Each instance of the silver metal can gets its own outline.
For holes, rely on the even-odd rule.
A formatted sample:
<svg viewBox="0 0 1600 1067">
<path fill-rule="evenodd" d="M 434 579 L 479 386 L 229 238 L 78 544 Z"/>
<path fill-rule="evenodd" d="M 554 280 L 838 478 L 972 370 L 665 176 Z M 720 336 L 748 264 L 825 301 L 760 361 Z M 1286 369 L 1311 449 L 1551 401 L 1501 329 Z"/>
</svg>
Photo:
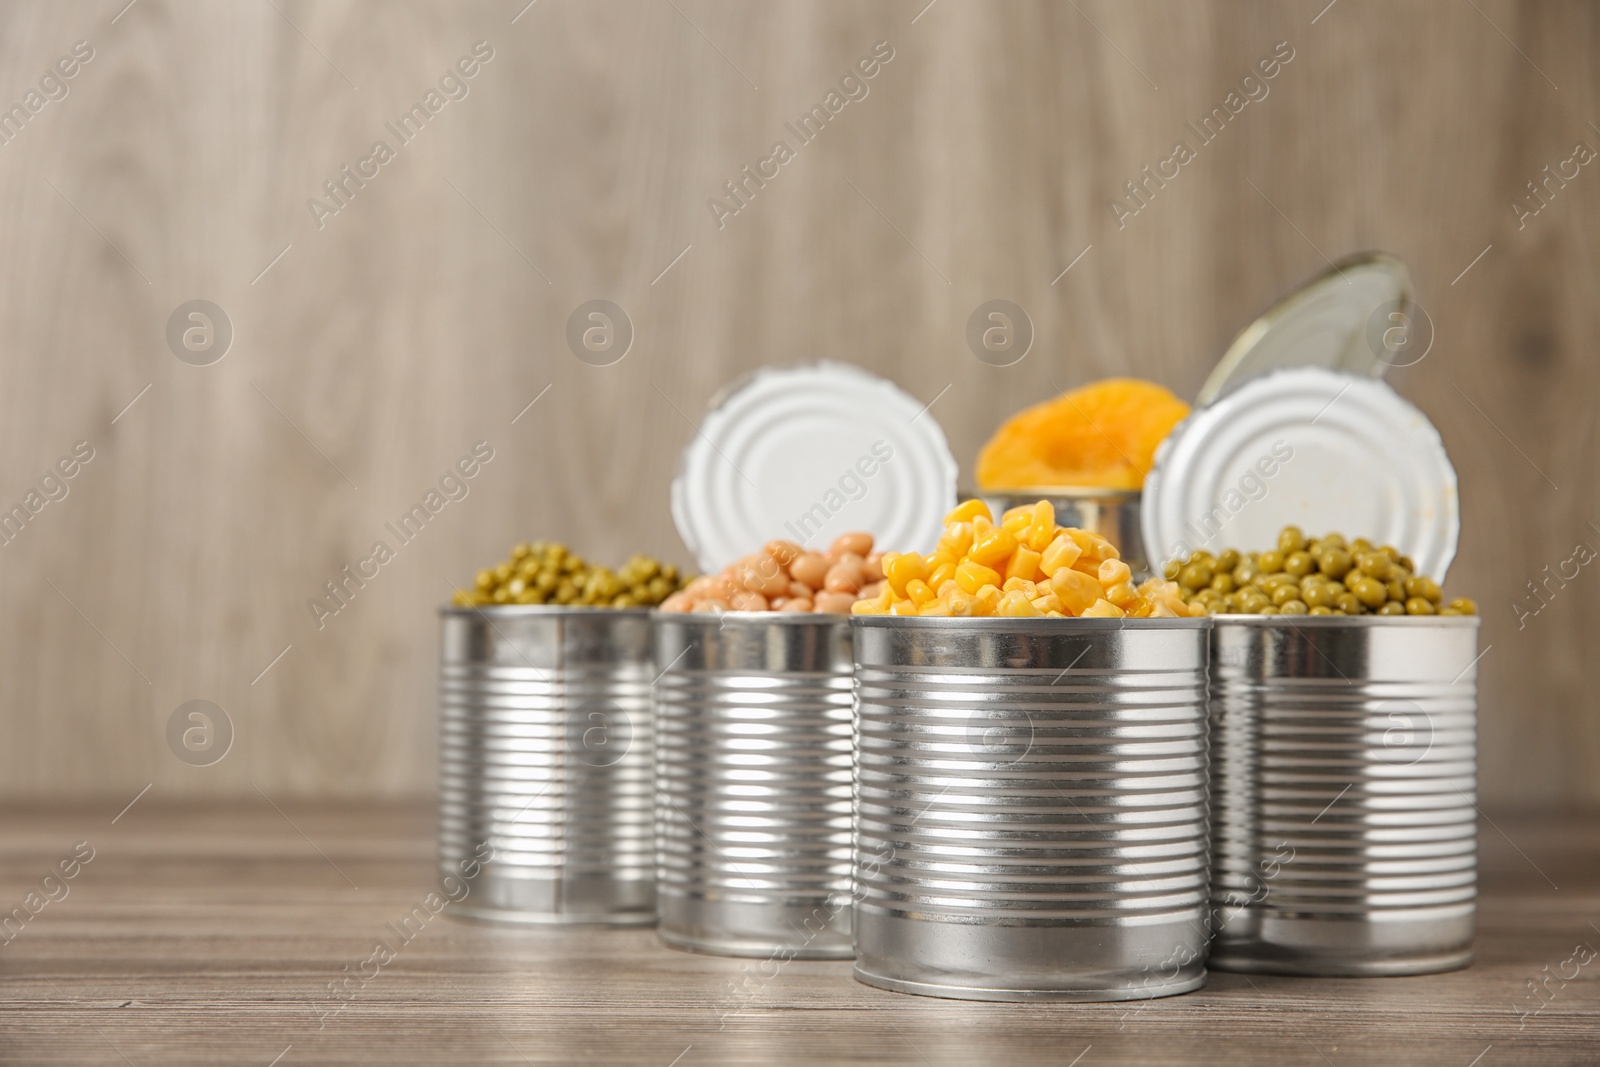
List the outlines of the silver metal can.
<svg viewBox="0 0 1600 1067">
<path fill-rule="evenodd" d="M 443 609 L 440 711 L 440 861 L 443 872 L 460 877 L 462 864 L 481 850 L 491 857 L 452 912 L 467 917 L 507 922 L 646 924 L 654 921 L 650 685 L 653 674 L 649 610 L 574 607 L 498 606 Z"/>
<path fill-rule="evenodd" d="M 1055 511 L 1057 524 L 1084 529 L 1105 538 L 1118 548 L 1120 556 L 1129 566 L 1137 580 L 1152 574 L 1142 532 L 1142 492 L 1137 489 L 1127 490 L 1072 487 L 1048 487 L 1030 490 L 989 490 L 971 494 L 986 503 L 996 517 L 1013 507 L 1031 505 L 1041 500 L 1050 501 Z"/>
<path fill-rule="evenodd" d="M 1203 985 L 1207 894 L 1205 719 L 1208 619 L 933 619 L 857 616 L 853 618 L 857 714 L 855 814 L 856 977 L 867 984 L 908 993 L 976 1000 L 1128 1000 L 1184 993 Z"/>
<path fill-rule="evenodd" d="M 1225 970 L 1306 975 L 1347 976 L 1423 974 L 1463 967 L 1471 961 L 1476 889 L 1476 617 L 1297 617 L 1219 616 L 1214 625 L 1211 706 L 1213 966 Z"/>
<path fill-rule="evenodd" d="M 842 616 L 764 613 L 656 614 L 656 652 L 660 675 L 655 687 L 657 815 L 658 934 L 670 945 L 714 954 L 787 959 L 850 958 L 851 683 L 848 620 Z"/>
</svg>

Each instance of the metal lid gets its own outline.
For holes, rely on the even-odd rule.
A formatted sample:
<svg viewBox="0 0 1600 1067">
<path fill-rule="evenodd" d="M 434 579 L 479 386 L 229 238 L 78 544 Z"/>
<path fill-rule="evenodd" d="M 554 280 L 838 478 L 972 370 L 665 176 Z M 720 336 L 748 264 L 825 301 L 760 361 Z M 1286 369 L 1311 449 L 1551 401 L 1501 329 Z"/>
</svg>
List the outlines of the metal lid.
<svg viewBox="0 0 1600 1067">
<path fill-rule="evenodd" d="M 1415 295 L 1409 273 L 1403 262 L 1388 254 L 1372 252 L 1346 258 L 1279 301 L 1237 337 L 1197 394 L 1196 407 L 1207 405 L 1260 374 L 1291 367 L 1317 367 L 1380 378 L 1390 366 L 1403 366 L 1415 361 L 1404 349 L 1404 333 L 1397 345 L 1392 323 L 1408 324 Z"/>
<path fill-rule="evenodd" d="M 1274 546 L 1278 530 L 1292 522 L 1313 535 L 1331 532 L 1392 545 L 1415 561 L 1419 573 L 1442 581 L 1455 553 L 1459 529 L 1458 482 L 1439 435 L 1427 417 L 1382 381 L 1314 368 L 1297 368 L 1253 379 L 1179 424 L 1159 449 L 1143 490 L 1142 524 L 1146 549 L 1155 565 L 1199 548 L 1263 550 Z"/>
<path fill-rule="evenodd" d="M 704 571 L 715 571 L 777 537 L 824 549 L 839 534 L 860 529 L 873 534 L 879 546 L 899 551 L 931 551 L 940 532 L 942 516 L 955 505 L 958 468 L 943 433 L 925 405 L 889 382 L 849 364 L 823 362 L 760 370 L 722 391 L 683 454 L 671 493 L 671 509 L 679 534 Z"/>
</svg>

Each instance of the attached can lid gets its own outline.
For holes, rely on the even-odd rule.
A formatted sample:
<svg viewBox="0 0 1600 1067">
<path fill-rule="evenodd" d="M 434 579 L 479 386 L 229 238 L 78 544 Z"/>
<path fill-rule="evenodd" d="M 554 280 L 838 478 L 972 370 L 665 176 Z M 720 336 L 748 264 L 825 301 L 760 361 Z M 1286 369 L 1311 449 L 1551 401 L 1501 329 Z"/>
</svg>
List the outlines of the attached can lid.
<svg viewBox="0 0 1600 1067">
<path fill-rule="evenodd" d="M 1207 405 L 1261 374 L 1292 367 L 1318 367 L 1381 378 L 1390 366 L 1407 366 L 1421 357 L 1411 353 L 1420 344 L 1425 352 L 1427 342 L 1411 326 L 1415 293 L 1405 263 L 1385 253 L 1369 252 L 1346 258 L 1279 301 L 1237 337 L 1199 391 L 1195 406 Z"/>
<path fill-rule="evenodd" d="M 703 570 L 712 573 L 778 537 L 822 550 L 839 534 L 860 529 L 873 534 L 878 547 L 898 551 L 933 551 L 944 514 L 955 505 L 958 468 L 941 429 L 923 403 L 887 381 L 849 364 L 821 362 L 759 371 L 722 391 L 684 452 L 671 491 L 672 512 L 679 534 Z"/>
<path fill-rule="evenodd" d="M 1393 546 L 1416 563 L 1418 573 L 1442 581 L 1455 554 L 1459 531 L 1458 482 L 1438 432 L 1422 412 L 1381 381 L 1315 368 L 1282 370 L 1249 381 L 1208 407 L 1197 409 L 1161 445 L 1143 491 L 1142 529 L 1152 566 L 1198 549 L 1258 551 L 1275 547 L 1277 532 L 1285 525 L 1296 524 L 1311 535 L 1335 532 Z"/>
</svg>

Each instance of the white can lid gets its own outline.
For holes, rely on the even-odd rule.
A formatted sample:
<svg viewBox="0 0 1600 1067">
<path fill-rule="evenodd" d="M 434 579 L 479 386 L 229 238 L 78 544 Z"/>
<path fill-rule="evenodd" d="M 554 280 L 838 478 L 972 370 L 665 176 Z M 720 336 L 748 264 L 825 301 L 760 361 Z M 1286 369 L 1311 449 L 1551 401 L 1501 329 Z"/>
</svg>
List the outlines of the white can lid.
<svg viewBox="0 0 1600 1067">
<path fill-rule="evenodd" d="M 1392 366 L 1406 366 L 1421 358 L 1431 340 L 1431 331 L 1414 327 L 1414 294 L 1409 272 L 1402 261 L 1385 253 L 1370 252 L 1348 257 L 1280 300 L 1237 337 L 1197 394 L 1196 406 L 1208 405 L 1253 378 L 1284 368 L 1313 366 L 1379 378 Z"/>
<path fill-rule="evenodd" d="M 1142 494 L 1142 531 L 1152 566 L 1197 549 L 1259 551 L 1274 547 L 1279 529 L 1293 523 L 1312 536 L 1333 532 L 1393 546 L 1416 562 L 1417 572 L 1442 582 L 1456 551 L 1459 529 L 1458 482 L 1440 436 L 1426 416 L 1381 380 L 1300 367 L 1251 379 L 1209 406 L 1195 410 L 1160 447 Z"/>
<path fill-rule="evenodd" d="M 955 505 L 958 468 L 942 431 L 925 404 L 887 381 L 849 364 L 823 362 L 760 370 L 722 391 L 684 452 L 671 491 L 671 512 L 680 535 L 703 571 L 714 572 L 776 538 L 822 549 L 844 531 L 867 530 L 883 550 L 932 552 L 945 513 Z"/>
</svg>

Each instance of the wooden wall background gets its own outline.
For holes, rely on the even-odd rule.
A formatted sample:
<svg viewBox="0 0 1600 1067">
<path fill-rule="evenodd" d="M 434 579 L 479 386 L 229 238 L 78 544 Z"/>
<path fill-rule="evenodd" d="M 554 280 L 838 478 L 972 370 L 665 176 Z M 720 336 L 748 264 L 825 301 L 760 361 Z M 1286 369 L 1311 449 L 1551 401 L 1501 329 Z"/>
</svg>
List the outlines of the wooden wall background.
<svg viewBox="0 0 1600 1067">
<path fill-rule="evenodd" d="M 524 536 L 555 536 L 611 560 L 635 549 L 682 557 L 666 508 L 670 473 L 696 417 L 722 382 L 759 364 L 828 357 L 858 361 L 930 401 L 965 466 L 996 421 L 1051 389 L 1118 372 L 1149 376 L 1191 396 L 1233 335 L 1277 295 L 1344 253 L 1382 247 L 1410 262 L 1437 336 L 1429 357 L 1393 380 L 1438 423 L 1464 481 L 1465 530 L 1451 585 L 1483 602 L 1482 795 L 1496 805 L 1600 802 L 1600 697 L 1594 680 L 1600 577 L 1587 569 L 1521 630 L 1512 604 L 1541 569 L 1600 541 L 1596 464 L 1600 166 L 1587 166 L 1520 230 L 1512 200 L 1581 142 L 1600 148 L 1600 8 L 1579 2 L 1323 0 L 1241 3 L 984 2 L 969 0 L 744 4 L 725 0 L 499 0 L 479 2 L 16 0 L 0 12 L 0 101 L 15 102 L 79 39 L 95 58 L 0 151 L 0 502 L 9 508 L 80 439 L 95 457 L 0 555 L 0 792 L 323 795 L 400 794 L 432 789 L 436 607 L 456 582 Z M 496 451 L 464 501 L 452 504 L 321 632 L 305 604 L 480 439 Z M 720 231 L 705 203 L 880 40 L 895 57 L 829 128 Z M 480 40 L 495 54 L 456 100 L 320 230 L 305 203 Z M 1108 201 L 1284 40 L 1295 57 L 1221 137 L 1121 230 Z M 1004 370 L 979 363 L 962 342 L 967 315 L 994 296 L 1022 304 L 1038 331 L 1033 354 Z M 637 336 L 625 360 L 601 369 L 576 360 L 562 339 L 572 309 L 602 296 L 626 308 Z M 202 769 L 173 758 L 163 732 L 175 706 L 195 698 L 224 707 L 237 733 L 226 759 Z M 236 331 L 226 358 L 203 368 L 178 361 L 164 339 L 172 310 L 196 297 L 219 303 Z"/>
</svg>

